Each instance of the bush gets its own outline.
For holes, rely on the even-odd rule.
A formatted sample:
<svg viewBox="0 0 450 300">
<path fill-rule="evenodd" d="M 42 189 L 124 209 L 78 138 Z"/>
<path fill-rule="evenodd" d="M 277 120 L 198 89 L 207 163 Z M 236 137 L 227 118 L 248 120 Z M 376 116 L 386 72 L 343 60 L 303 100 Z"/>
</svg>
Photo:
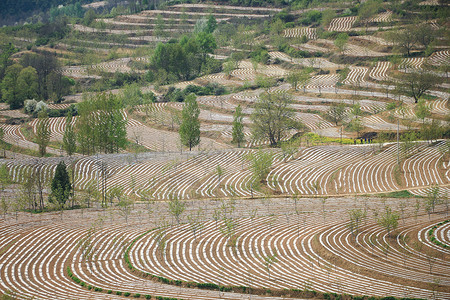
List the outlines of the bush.
<svg viewBox="0 0 450 300">
<path fill-rule="evenodd" d="M 129 292 L 125 292 L 124 295 L 126 297 L 128 297 L 132 294 Z"/>
<path fill-rule="evenodd" d="M 112 290 L 108 290 L 107 292 L 108 294 L 112 294 Z"/>
<path fill-rule="evenodd" d="M 151 295 L 145 295 L 145 297 L 144 295 L 145 299 L 151 299 Z"/>
<path fill-rule="evenodd" d="M 121 296 L 122 294 L 122 292 L 118 291 L 116 291 L 116 295 L 117 295 Z"/>
<path fill-rule="evenodd" d="M 140 298 L 141 294 L 137 293 L 136 294 L 135 293 L 133 297 L 136 298 Z"/>
</svg>

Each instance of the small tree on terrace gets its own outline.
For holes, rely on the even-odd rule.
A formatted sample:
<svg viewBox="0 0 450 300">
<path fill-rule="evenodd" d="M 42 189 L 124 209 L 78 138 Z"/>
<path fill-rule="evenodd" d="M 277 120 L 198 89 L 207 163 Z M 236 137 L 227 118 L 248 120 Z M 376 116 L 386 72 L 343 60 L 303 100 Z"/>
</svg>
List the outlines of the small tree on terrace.
<svg viewBox="0 0 450 300">
<path fill-rule="evenodd" d="M 38 121 L 36 127 L 36 141 L 39 146 L 39 154 L 41 157 L 46 155 L 46 148 L 49 143 L 50 139 L 49 120 L 48 116 L 45 110 L 42 110 L 39 114 Z"/>
<path fill-rule="evenodd" d="M 377 220 L 379 225 L 383 227 L 387 232 L 388 236 L 390 235 L 390 232 L 396 229 L 398 225 L 399 215 L 397 212 L 393 211 L 392 210 L 389 206 L 385 206 L 385 210 L 384 213 L 380 214 L 378 220 Z"/>
<path fill-rule="evenodd" d="M 334 42 L 335 45 L 339 50 L 342 54 L 346 50 L 347 44 L 349 37 L 347 33 L 340 33 L 336 38 L 336 39 Z"/>
<path fill-rule="evenodd" d="M 185 203 L 179 200 L 177 196 L 173 196 L 175 197 L 171 197 L 169 203 L 169 212 L 176 220 L 178 225 L 180 222 L 180 218 L 181 214 L 185 211 L 186 207 L 185 208 Z"/>
<path fill-rule="evenodd" d="M 394 83 L 398 92 L 414 98 L 416 104 L 419 100 L 428 90 L 429 90 L 442 82 L 442 78 L 427 71 L 423 69 L 419 70 L 397 75 L 397 79 Z"/>
<path fill-rule="evenodd" d="M 249 154 L 247 158 L 250 162 L 250 169 L 252 173 L 252 180 L 256 185 L 265 181 L 266 177 L 269 172 L 273 162 L 273 156 L 271 152 L 259 150 L 258 152 Z"/>
<path fill-rule="evenodd" d="M 181 141 L 183 145 L 188 146 L 190 151 L 194 147 L 200 143 L 200 123 L 198 119 L 200 112 L 196 99 L 195 94 L 191 94 L 186 97 L 184 106 L 182 112 L 182 120 L 179 132 Z"/>
<path fill-rule="evenodd" d="M 344 119 L 345 115 L 345 104 L 342 102 L 338 104 L 334 103 L 332 103 L 328 111 L 327 112 L 327 117 L 333 122 L 337 125 Z"/>
<path fill-rule="evenodd" d="M 72 186 L 70 182 L 69 175 L 65 164 L 62 160 L 57 166 L 54 177 L 51 183 L 51 190 L 50 201 L 62 207 L 65 204 L 69 197 Z"/>
<path fill-rule="evenodd" d="M 237 147 L 240 148 L 242 143 L 245 142 L 243 128 L 244 130 L 243 121 L 243 117 L 242 110 L 240 105 L 238 105 L 235 112 L 232 127 L 232 143 L 238 144 L 237 145 Z"/>
<path fill-rule="evenodd" d="M 65 129 L 63 137 L 63 146 L 68 156 L 69 155 L 70 156 L 75 153 L 76 149 L 76 136 L 73 128 L 72 121 L 72 114 L 69 112 L 66 119 Z"/>
<path fill-rule="evenodd" d="M 359 232 L 360 225 L 362 221 L 367 215 L 366 211 L 365 211 L 361 209 L 353 209 L 348 212 L 350 221 L 348 225 L 348 227 L 353 236 L 357 236 Z"/>
<path fill-rule="evenodd" d="M 255 104 L 253 113 L 251 116 L 253 123 L 252 133 L 256 139 L 266 138 L 269 140 L 271 147 L 277 145 L 285 134 L 292 129 L 297 129 L 301 128 L 301 124 L 293 120 L 294 115 L 294 111 L 290 106 L 292 103 L 292 98 L 288 93 L 272 94 L 267 92 L 262 94 Z"/>
</svg>

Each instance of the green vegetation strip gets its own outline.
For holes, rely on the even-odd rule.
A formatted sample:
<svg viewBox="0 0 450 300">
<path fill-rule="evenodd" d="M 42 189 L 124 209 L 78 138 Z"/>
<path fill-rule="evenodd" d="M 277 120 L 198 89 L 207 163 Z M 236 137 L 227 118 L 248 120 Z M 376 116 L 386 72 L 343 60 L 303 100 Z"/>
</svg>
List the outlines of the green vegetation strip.
<svg viewBox="0 0 450 300">
<path fill-rule="evenodd" d="M 265 288 L 253 288 L 245 286 L 223 286 L 212 283 L 206 283 L 190 282 L 186 281 L 169 279 L 161 276 L 157 276 L 149 273 L 140 271 L 133 266 L 129 258 L 129 252 L 134 244 L 140 239 L 152 231 L 159 229 L 160 228 L 154 228 L 140 235 L 131 241 L 124 254 L 124 259 L 129 269 L 134 272 L 145 278 L 149 277 L 162 283 L 172 285 L 181 286 L 189 288 L 195 288 L 213 290 L 225 292 L 232 292 L 272 296 L 295 297 L 334 300 L 424 300 L 419 298 L 398 298 L 390 296 L 386 297 L 364 296 L 358 296 L 346 294 L 326 293 L 319 292 L 305 288 L 304 290 L 296 289 L 291 289 L 273 290 Z M 156 298 L 165 300 L 170 298 Z"/>
<path fill-rule="evenodd" d="M 450 247 L 450 246 L 441 242 L 435 238 L 434 233 L 434 232 L 438 227 L 443 225 L 449 222 L 450 222 L 450 219 L 449 219 L 435 225 L 428 231 L 428 235 L 430 238 L 431 242 L 446 249 L 449 249 Z"/>
</svg>

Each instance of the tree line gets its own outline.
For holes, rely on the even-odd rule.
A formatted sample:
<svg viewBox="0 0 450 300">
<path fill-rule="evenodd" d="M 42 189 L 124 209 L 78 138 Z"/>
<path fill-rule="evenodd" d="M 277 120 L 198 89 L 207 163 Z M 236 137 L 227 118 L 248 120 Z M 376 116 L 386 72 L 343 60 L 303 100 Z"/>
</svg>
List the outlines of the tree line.
<svg viewBox="0 0 450 300">
<path fill-rule="evenodd" d="M 25 100 L 30 99 L 47 100 L 49 99 L 55 102 L 60 102 L 63 96 L 69 94 L 72 86 L 76 83 L 71 79 L 61 75 L 59 71 L 59 62 L 55 56 L 46 52 L 41 54 L 31 53 L 27 53 L 21 58 L 19 62 L 13 62 L 10 58 L 15 51 L 14 47 L 9 44 L 3 46 L 3 51 L 1 55 L 0 68 L 0 76 L 1 88 L 0 95 L 2 100 L 10 105 L 11 110 L 23 107 Z"/>
</svg>

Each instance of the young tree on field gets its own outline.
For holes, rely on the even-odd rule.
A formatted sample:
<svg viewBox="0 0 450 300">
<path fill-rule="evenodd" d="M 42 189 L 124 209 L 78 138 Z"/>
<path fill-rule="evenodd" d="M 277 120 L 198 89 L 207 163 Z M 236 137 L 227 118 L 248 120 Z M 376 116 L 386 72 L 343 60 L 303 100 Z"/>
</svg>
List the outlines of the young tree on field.
<svg viewBox="0 0 450 300">
<path fill-rule="evenodd" d="M 273 157 L 272 153 L 267 151 L 259 150 L 258 152 L 249 154 L 247 158 L 250 162 L 250 169 L 252 173 L 252 182 L 257 185 L 264 182 L 269 172 L 273 162 Z"/>
<path fill-rule="evenodd" d="M 323 27 L 327 27 L 335 17 L 336 15 L 335 11 L 330 9 L 327 9 L 322 12 L 321 24 Z"/>
<path fill-rule="evenodd" d="M 347 44 L 349 37 L 347 33 L 340 33 L 336 38 L 335 42 L 334 40 L 334 45 L 338 48 L 342 55 L 344 53 L 347 47 Z"/>
<path fill-rule="evenodd" d="M 277 260 L 278 255 L 276 249 L 272 249 L 272 254 L 267 254 L 266 256 L 262 257 L 263 261 L 263 264 L 268 274 L 269 279 L 270 281 L 270 270 L 274 263 L 278 262 L 278 258 Z"/>
<path fill-rule="evenodd" d="M 75 153 L 76 149 L 76 136 L 73 128 L 72 121 L 72 115 L 70 111 L 67 116 L 63 138 L 63 146 L 68 156 L 69 155 L 70 156 Z"/>
<path fill-rule="evenodd" d="M 429 117 L 431 114 L 431 110 L 429 106 L 427 104 L 425 100 L 421 99 L 417 102 L 417 104 L 415 108 L 415 114 L 417 118 L 422 120 L 422 124 L 426 123 L 425 122 L 425 118 Z"/>
<path fill-rule="evenodd" d="M 360 133 L 364 128 L 363 124 L 362 123 L 360 118 L 356 117 L 357 118 L 353 118 L 348 125 L 349 129 L 352 131 L 357 132 L 357 136 L 359 137 Z"/>
<path fill-rule="evenodd" d="M 5 163 L 0 166 L 0 191 L 3 193 L 7 186 L 9 186 L 11 183 L 11 177 L 9 173 L 9 171 Z"/>
<path fill-rule="evenodd" d="M 237 69 L 239 64 L 236 60 L 233 59 L 228 61 L 224 63 L 223 64 L 223 70 L 229 79 L 231 77 L 231 73 L 236 69 Z"/>
<path fill-rule="evenodd" d="M 304 69 L 297 71 L 292 72 L 288 75 L 287 80 L 292 86 L 297 91 L 299 86 L 303 87 L 304 92 L 305 92 L 306 84 L 311 77 L 310 74 L 312 70 L 310 69 L 312 68 L 304 68 Z"/>
<path fill-rule="evenodd" d="M 404 29 L 398 29 L 388 33 L 386 37 L 387 37 L 387 39 L 391 41 L 399 51 L 410 56 L 410 53 L 412 49 L 416 44 L 416 37 L 414 32 L 415 30 L 415 25 L 412 25 L 408 26 Z"/>
<path fill-rule="evenodd" d="M 49 199 L 53 203 L 58 205 L 62 208 L 67 201 L 70 195 L 72 189 L 72 185 L 70 182 L 69 175 L 65 164 L 62 160 L 56 167 L 55 174 L 52 180 L 51 185 L 51 194 Z"/>
<path fill-rule="evenodd" d="M 392 231 L 396 229 L 398 225 L 398 221 L 400 217 L 398 213 L 392 210 L 389 206 L 385 206 L 385 209 L 383 213 L 379 214 L 377 222 L 382 227 L 387 231 L 388 237 Z"/>
<path fill-rule="evenodd" d="M 126 220 L 126 224 L 128 224 L 128 218 L 130 215 L 132 211 L 134 205 L 134 201 L 123 193 L 123 189 L 119 188 L 118 188 L 116 196 L 118 200 L 117 206 L 119 214 L 123 216 Z"/>
<path fill-rule="evenodd" d="M 191 152 L 192 148 L 200 143 L 200 123 L 198 118 L 200 113 L 200 110 L 197 103 L 195 94 L 191 94 L 186 97 L 184 105 L 182 112 L 182 120 L 179 131 L 180 137 L 182 144 L 188 147 Z"/>
<path fill-rule="evenodd" d="M 442 125 L 441 121 L 436 119 L 432 119 L 431 122 L 425 123 L 422 126 L 421 130 L 421 134 L 422 138 L 429 141 L 430 144 L 433 140 L 440 138 L 441 137 L 442 137 L 446 129 Z"/>
<path fill-rule="evenodd" d="M 424 200 L 424 206 L 430 218 L 431 213 L 435 213 L 435 206 L 441 203 L 440 194 L 440 189 L 438 185 L 433 185 L 427 192 L 427 194 Z"/>
<path fill-rule="evenodd" d="M 360 23 L 363 23 L 366 30 L 367 31 L 368 24 L 369 24 L 372 17 L 378 12 L 378 7 L 379 9 L 380 5 L 379 1 L 374 0 L 370 0 L 361 4 L 358 10 L 358 19 Z"/>
<path fill-rule="evenodd" d="M 27 207 L 31 210 L 37 210 L 36 193 L 35 179 L 32 168 L 28 167 L 29 168 L 25 168 L 21 171 L 20 178 L 19 198 L 17 201 L 18 204 L 17 209 L 24 209 Z"/>
<path fill-rule="evenodd" d="M 47 145 L 49 144 L 50 138 L 49 120 L 46 110 L 41 110 L 43 111 L 39 112 L 37 125 L 36 126 L 36 141 L 39 146 L 39 154 L 41 157 L 45 156 L 46 152 Z"/>
<path fill-rule="evenodd" d="M 345 116 L 345 105 L 342 101 L 338 104 L 337 104 L 333 102 L 327 112 L 327 116 L 331 121 L 335 123 L 336 127 L 340 122 L 342 122 Z"/>
<path fill-rule="evenodd" d="M 286 93 L 266 93 L 268 92 L 262 94 L 256 102 L 251 118 L 253 125 L 252 132 L 255 139 L 260 139 L 267 138 L 269 141 L 271 146 L 275 146 L 281 141 L 282 137 L 292 129 L 300 129 L 302 124 L 294 120 L 294 111 L 290 106 L 292 103 L 292 97 Z"/>
<path fill-rule="evenodd" d="M 420 98 L 428 91 L 434 87 L 442 82 L 442 78 L 427 71 L 422 69 L 423 70 L 413 71 L 409 72 L 400 74 L 396 77 L 397 79 L 394 83 L 398 92 L 414 98 L 415 103 L 418 103 Z"/>
<path fill-rule="evenodd" d="M 6 220 L 6 216 L 8 213 L 10 206 L 9 201 L 8 203 L 4 196 L 3 198 L 2 196 L 0 203 L 0 211 L 2 215 L 3 213 L 3 219 Z"/>
<path fill-rule="evenodd" d="M 360 226 L 362 221 L 366 218 L 367 214 L 365 210 L 359 209 L 353 209 L 348 212 L 348 213 L 350 221 L 348 225 L 348 227 L 352 235 L 355 237 L 358 235 Z"/>
<path fill-rule="evenodd" d="M 14 64 L 7 67 L 1 84 L 2 100 L 6 102 L 10 105 L 10 109 L 15 109 L 20 108 L 23 104 L 23 100 L 26 100 L 20 98 L 21 91 L 19 90 L 18 81 L 19 75 L 23 68 L 20 64 Z"/>
<path fill-rule="evenodd" d="M 237 147 L 240 148 L 242 143 L 245 142 L 244 133 L 243 117 L 242 110 L 240 105 L 238 105 L 234 114 L 234 117 L 232 127 L 232 143 L 237 144 Z"/>
<path fill-rule="evenodd" d="M 169 212 L 175 219 L 178 225 L 180 222 L 180 218 L 186 208 L 184 202 L 179 200 L 177 196 L 176 195 L 172 197 L 171 196 L 168 204 L 169 206 Z"/>
</svg>

